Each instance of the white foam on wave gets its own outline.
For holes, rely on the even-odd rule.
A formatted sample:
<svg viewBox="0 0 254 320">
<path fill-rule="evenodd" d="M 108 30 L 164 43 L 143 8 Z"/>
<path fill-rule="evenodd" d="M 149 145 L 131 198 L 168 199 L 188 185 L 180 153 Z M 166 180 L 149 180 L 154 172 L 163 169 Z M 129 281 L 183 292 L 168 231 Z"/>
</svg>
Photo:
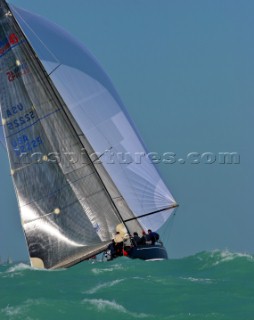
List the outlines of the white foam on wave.
<svg viewBox="0 0 254 320">
<path fill-rule="evenodd" d="M 4 272 L 8 274 L 19 275 L 25 270 L 37 271 L 44 272 L 61 272 L 66 270 L 68 269 L 63 268 L 51 270 L 47 269 L 36 268 L 24 263 L 20 263 L 15 265 L 13 265 Z"/>
<path fill-rule="evenodd" d="M 24 320 L 24 319 L 28 320 L 32 318 L 26 316 L 29 312 L 30 308 L 34 308 L 35 305 L 40 305 L 45 304 L 45 301 L 42 299 L 28 299 L 21 304 L 23 305 L 11 306 L 8 303 L 8 305 L 0 310 L 0 319 L 2 319 L 1 314 L 8 317 L 8 319 L 20 319 Z"/>
<path fill-rule="evenodd" d="M 94 268 L 91 270 L 94 274 L 98 274 L 110 272 L 113 272 L 117 270 L 122 270 L 124 269 L 122 265 L 118 264 L 114 265 L 109 268 Z"/>
<path fill-rule="evenodd" d="M 1 277 L 6 278 L 12 278 L 18 276 L 23 276 L 23 271 L 26 270 L 32 270 L 32 267 L 24 263 L 18 263 L 20 264 L 13 265 L 6 270 L 7 271 L 1 272 Z"/>
<path fill-rule="evenodd" d="M 5 308 L 1 309 L 1 311 L 0 312 L 6 316 L 11 317 L 18 316 L 16 315 L 21 315 L 23 312 L 24 308 L 21 306 L 14 306 L 16 307 L 8 305 Z"/>
<path fill-rule="evenodd" d="M 155 259 L 150 259 L 144 260 L 147 262 L 160 261 L 165 261 L 165 259 L 161 258 L 153 258 Z"/>
<path fill-rule="evenodd" d="M 117 280 L 116 280 L 108 282 L 101 284 L 100 284 L 97 286 L 91 289 L 84 292 L 83 293 L 89 294 L 93 294 L 97 292 L 102 289 L 109 288 L 115 286 L 120 283 L 126 280 L 124 279 L 119 279 Z"/>
<path fill-rule="evenodd" d="M 33 268 L 31 266 L 24 263 L 19 263 L 19 264 L 11 266 L 12 267 L 8 268 L 6 272 L 9 273 L 10 273 L 26 270 L 32 270 Z"/>
<path fill-rule="evenodd" d="M 245 253 L 238 253 L 236 252 L 234 253 L 227 250 L 222 251 L 216 250 L 212 252 L 212 256 L 219 256 L 219 260 L 214 263 L 213 266 L 219 265 L 219 264 L 227 262 L 234 260 L 238 258 L 244 258 L 249 261 L 253 262 L 254 261 L 254 257 L 252 255 Z"/>
<path fill-rule="evenodd" d="M 207 284 L 213 283 L 213 280 L 208 278 L 202 278 L 186 277 L 180 277 L 180 279 L 186 280 L 192 282 L 208 283 Z"/>
<path fill-rule="evenodd" d="M 130 316 L 134 318 L 145 318 L 150 317 L 152 316 L 147 314 L 141 313 L 136 313 L 128 311 L 125 307 L 115 302 L 114 300 L 112 301 L 101 299 L 85 299 L 84 298 L 83 303 L 87 303 L 96 308 L 98 311 L 103 312 L 108 310 L 112 310 L 116 311 L 120 313 L 128 314 Z"/>
</svg>

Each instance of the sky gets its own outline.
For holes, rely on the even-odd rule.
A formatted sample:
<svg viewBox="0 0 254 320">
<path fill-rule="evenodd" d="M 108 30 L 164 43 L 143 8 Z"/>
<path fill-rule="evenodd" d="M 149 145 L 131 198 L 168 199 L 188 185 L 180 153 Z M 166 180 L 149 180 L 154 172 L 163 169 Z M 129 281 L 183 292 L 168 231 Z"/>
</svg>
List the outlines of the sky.
<svg viewBox="0 0 254 320">
<path fill-rule="evenodd" d="M 71 3 L 65 0 L 43 1 L 11 0 L 12 4 L 39 14 L 62 26 L 81 41 L 97 58 L 112 80 L 149 150 L 157 153 L 174 152 L 176 161 L 172 164 L 164 163 L 157 164 L 164 180 L 180 205 L 169 231 L 165 229 L 163 233 L 167 233 L 167 245 L 170 257 L 175 258 L 191 255 L 204 250 L 229 250 L 235 252 L 254 253 L 254 218 L 251 200 L 253 196 L 254 185 L 253 150 L 252 138 L 254 133 L 253 120 L 254 86 L 254 43 L 253 38 L 254 22 L 253 18 L 254 2 L 246 0 L 241 2 L 234 0 L 198 0 L 186 1 L 156 0 L 75 0 Z M 23 233 L 21 229 L 16 199 L 9 173 L 8 161 L 5 152 L 0 148 L 1 173 L 0 184 L 0 200 L 1 204 L 0 225 L 0 255 L 4 261 L 9 255 L 15 260 L 23 260 L 27 253 Z M 219 156 L 220 152 L 234 152 L 239 155 L 235 164 L 223 164 Z M 209 157 L 217 160 L 209 164 Z"/>
</svg>

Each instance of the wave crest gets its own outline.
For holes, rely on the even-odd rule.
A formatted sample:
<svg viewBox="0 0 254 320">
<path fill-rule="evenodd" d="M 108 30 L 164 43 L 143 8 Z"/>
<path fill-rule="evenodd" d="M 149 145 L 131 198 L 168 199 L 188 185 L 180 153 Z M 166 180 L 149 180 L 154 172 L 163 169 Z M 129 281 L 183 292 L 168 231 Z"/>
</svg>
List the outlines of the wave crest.
<svg viewBox="0 0 254 320">
<path fill-rule="evenodd" d="M 115 280 L 101 284 L 100 284 L 93 288 L 84 292 L 84 293 L 89 294 L 93 294 L 99 291 L 99 290 L 112 287 L 124 281 L 126 279 L 117 279 L 119 280 Z"/>
<path fill-rule="evenodd" d="M 83 303 L 89 304 L 97 309 L 97 311 L 104 312 L 102 311 L 112 310 L 116 311 L 120 313 L 128 314 L 130 316 L 134 318 L 146 318 L 152 316 L 147 314 L 141 313 L 136 313 L 128 311 L 125 307 L 115 302 L 114 300 L 112 301 L 101 299 L 85 299 L 84 298 Z"/>
</svg>

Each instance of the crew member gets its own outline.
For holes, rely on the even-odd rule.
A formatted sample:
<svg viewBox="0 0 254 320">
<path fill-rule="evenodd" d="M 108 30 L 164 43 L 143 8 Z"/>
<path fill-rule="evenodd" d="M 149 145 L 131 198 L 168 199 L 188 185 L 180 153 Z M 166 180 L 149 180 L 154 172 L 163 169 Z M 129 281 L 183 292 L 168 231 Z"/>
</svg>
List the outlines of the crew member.
<svg viewBox="0 0 254 320">
<path fill-rule="evenodd" d="M 149 241 L 151 241 L 152 245 L 154 245 L 156 241 L 160 240 L 159 239 L 159 234 L 155 232 L 153 232 L 150 228 L 148 231 Z"/>
</svg>

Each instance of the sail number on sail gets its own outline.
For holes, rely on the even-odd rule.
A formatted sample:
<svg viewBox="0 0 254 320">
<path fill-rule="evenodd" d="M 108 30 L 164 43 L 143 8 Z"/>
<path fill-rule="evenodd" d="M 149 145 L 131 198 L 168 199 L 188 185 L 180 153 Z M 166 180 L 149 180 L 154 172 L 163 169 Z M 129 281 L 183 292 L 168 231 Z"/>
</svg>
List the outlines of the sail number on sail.
<svg viewBox="0 0 254 320">
<path fill-rule="evenodd" d="M 35 115 L 33 111 L 31 111 L 25 114 L 26 115 L 21 116 L 10 122 L 7 122 L 8 129 L 11 130 L 12 130 L 21 126 L 25 124 L 35 118 Z"/>
<path fill-rule="evenodd" d="M 11 118 L 13 116 L 18 114 L 24 110 L 24 106 L 20 103 L 18 105 L 7 108 L 6 113 L 6 117 L 7 122 L 6 124 L 9 130 L 12 130 L 20 127 L 21 126 L 22 126 L 28 122 L 31 122 L 34 118 L 35 120 L 35 114 L 33 110 L 29 111 L 28 111 L 24 114 L 18 117 L 11 121 L 8 121 L 7 119 Z"/>
<path fill-rule="evenodd" d="M 34 121 L 36 117 L 35 113 L 32 108 L 23 113 L 25 108 L 22 103 L 18 103 L 17 105 L 10 107 L 6 109 L 6 125 L 10 132 L 16 129 L 19 129 L 25 125 L 32 125 L 37 122 Z M 40 135 L 36 137 L 30 138 L 27 134 L 23 134 L 15 138 L 12 138 L 11 145 L 16 155 L 16 156 L 20 156 L 22 153 L 29 152 L 36 148 L 43 143 L 42 139 Z M 13 135 L 11 133 L 9 137 Z M 12 120 L 11 118 L 15 116 Z"/>
<path fill-rule="evenodd" d="M 16 155 L 16 156 L 20 156 L 23 152 L 24 153 L 31 151 L 36 148 L 40 145 L 44 143 L 43 142 L 40 136 L 37 137 L 32 139 L 30 138 L 26 135 L 23 135 L 16 138 L 17 139 L 12 139 L 11 144 Z"/>
</svg>

